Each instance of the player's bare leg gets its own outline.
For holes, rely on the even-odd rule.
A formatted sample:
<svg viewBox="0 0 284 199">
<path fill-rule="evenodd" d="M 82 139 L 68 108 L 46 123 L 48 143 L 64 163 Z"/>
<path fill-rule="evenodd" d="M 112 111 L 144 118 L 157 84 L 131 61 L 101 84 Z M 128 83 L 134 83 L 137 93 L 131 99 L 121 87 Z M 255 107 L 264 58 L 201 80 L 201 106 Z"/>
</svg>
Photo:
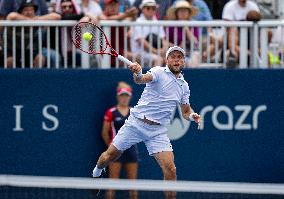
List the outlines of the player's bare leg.
<svg viewBox="0 0 284 199">
<path fill-rule="evenodd" d="M 138 165 L 137 163 L 127 163 L 125 164 L 124 165 L 124 166 L 126 174 L 127 179 L 137 179 L 137 175 Z M 132 190 L 128 193 L 130 194 L 130 199 L 137 199 L 138 197 L 138 192 L 134 190 Z"/>
<path fill-rule="evenodd" d="M 109 178 L 118 179 L 120 175 L 121 167 L 122 167 L 121 163 L 117 162 L 113 162 L 115 163 L 110 163 L 108 167 L 109 171 Z M 111 199 L 115 198 L 115 190 L 108 190 L 106 193 L 106 199 Z"/>
<path fill-rule="evenodd" d="M 105 152 L 103 152 L 99 158 L 99 159 L 96 166 L 93 171 L 93 177 L 99 177 L 101 174 L 102 170 L 106 167 L 112 162 L 114 161 L 120 157 L 122 153 L 122 151 L 119 151 L 115 146 L 111 144 Z"/>
<path fill-rule="evenodd" d="M 164 180 L 176 180 L 176 168 L 174 162 L 174 156 L 173 152 L 169 151 L 164 151 L 166 152 L 162 152 L 154 154 L 154 156 L 156 160 L 160 166 L 162 170 L 164 176 Z M 175 199 L 176 197 L 176 192 L 170 191 L 166 191 L 165 193 L 166 199 Z"/>
</svg>

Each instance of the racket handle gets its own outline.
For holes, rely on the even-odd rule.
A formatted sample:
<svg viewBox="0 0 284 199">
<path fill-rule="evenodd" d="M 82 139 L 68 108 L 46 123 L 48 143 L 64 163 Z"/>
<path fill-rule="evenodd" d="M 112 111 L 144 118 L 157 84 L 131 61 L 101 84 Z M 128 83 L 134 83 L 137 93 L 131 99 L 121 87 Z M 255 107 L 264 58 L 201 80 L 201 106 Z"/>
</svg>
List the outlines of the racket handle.
<svg viewBox="0 0 284 199">
<path fill-rule="evenodd" d="M 128 65 L 132 64 L 132 62 L 126 58 L 120 55 L 118 55 L 118 59 Z"/>
</svg>

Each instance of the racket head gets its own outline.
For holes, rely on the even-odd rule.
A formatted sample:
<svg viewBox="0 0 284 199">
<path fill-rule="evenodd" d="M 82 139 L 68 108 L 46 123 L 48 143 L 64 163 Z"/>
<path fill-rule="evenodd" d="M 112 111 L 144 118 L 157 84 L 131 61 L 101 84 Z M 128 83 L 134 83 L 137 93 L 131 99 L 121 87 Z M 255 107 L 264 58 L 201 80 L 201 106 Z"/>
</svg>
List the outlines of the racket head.
<svg viewBox="0 0 284 199">
<path fill-rule="evenodd" d="M 111 46 L 109 42 L 107 37 L 104 32 L 100 27 L 95 24 L 88 22 L 78 22 L 72 29 L 72 41 L 76 48 L 77 48 L 86 53 L 95 55 L 98 54 L 106 54 L 118 57 L 118 54 Z M 87 41 L 83 39 L 83 34 L 87 32 L 92 35 L 91 40 Z M 107 49 L 109 48 L 111 49 L 108 53 Z"/>
</svg>

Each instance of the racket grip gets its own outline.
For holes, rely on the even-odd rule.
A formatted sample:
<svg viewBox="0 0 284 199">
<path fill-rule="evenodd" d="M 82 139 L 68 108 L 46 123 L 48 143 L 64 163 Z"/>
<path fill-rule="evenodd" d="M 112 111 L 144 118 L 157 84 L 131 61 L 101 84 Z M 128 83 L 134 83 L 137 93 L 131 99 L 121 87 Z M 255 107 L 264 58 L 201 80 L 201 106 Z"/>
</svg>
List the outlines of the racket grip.
<svg viewBox="0 0 284 199">
<path fill-rule="evenodd" d="M 118 55 L 118 59 L 128 65 L 132 64 L 132 62 L 126 58 L 120 55 Z"/>
</svg>

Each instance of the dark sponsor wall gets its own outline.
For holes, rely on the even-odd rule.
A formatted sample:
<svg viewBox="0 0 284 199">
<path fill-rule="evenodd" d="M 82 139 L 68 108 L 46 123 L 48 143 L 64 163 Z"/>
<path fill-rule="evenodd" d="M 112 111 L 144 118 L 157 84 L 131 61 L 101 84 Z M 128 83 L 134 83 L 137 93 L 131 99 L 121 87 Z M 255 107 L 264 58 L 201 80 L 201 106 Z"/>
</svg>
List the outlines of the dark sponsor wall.
<svg viewBox="0 0 284 199">
<path fill-rule="evenodd" d="M 99 155 L 105 148 L 100 135 L 104 111 L 116 103 L 115 92 L 117 82 L 123 80 L 132 85 L 134 90 L 132 105 L 136 104 L 143 90 L 144 85 L 135 85 L 132 81 L 132 74 L 126 70 L 0 70 L 0 104 L 1 108 L 0 121 L 0 174 L 68 176 L 89 177 Z M 283 123 L 284 115 L 284 84 L 283 79 L 284 71 L 280 70 L 185 70 L 184 74 L 192 92 L 190 100 L 195 111 L 200 112 L 204 118 L 204 122 L 201 126 L 201 130 L 197 130 L 196 124 L 186 122 L 182 120 L 178 108 L 173 116 L 173 122 L 169 127 L 176 160 L 178 179 L 187 180 L 265 182 L 284 182 L 284 127 Z M 142 142 L 139 146 L 139 178 L 156 179 L 162 179 L 162 173 L 152 157 L 148 156 L 145 146 Z"/>
</svg>

